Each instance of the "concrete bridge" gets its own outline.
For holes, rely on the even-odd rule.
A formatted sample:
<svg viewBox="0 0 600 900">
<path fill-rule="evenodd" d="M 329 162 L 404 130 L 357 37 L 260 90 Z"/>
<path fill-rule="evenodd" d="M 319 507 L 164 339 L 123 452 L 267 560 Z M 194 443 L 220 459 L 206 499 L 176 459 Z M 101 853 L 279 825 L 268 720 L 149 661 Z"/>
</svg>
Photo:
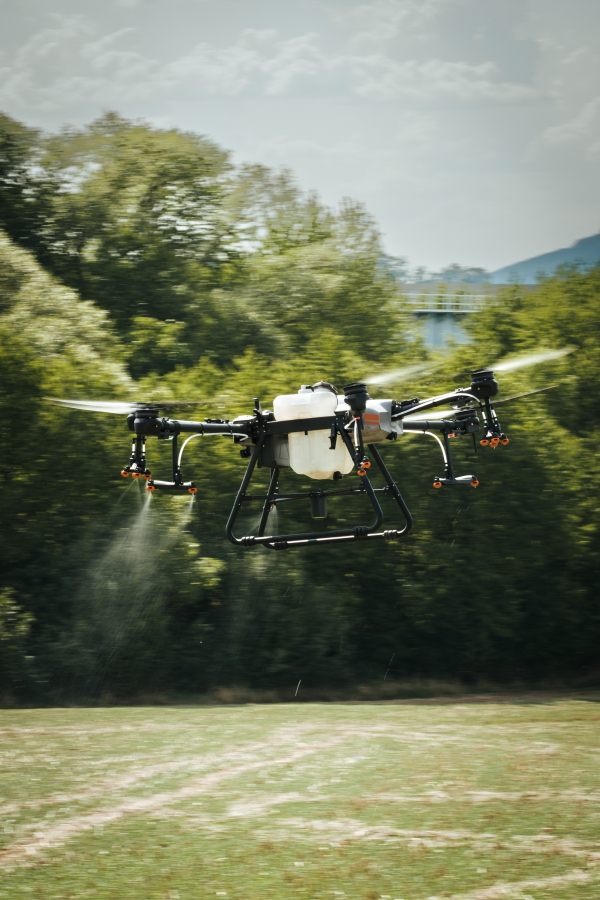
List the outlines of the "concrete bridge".
<svg viewBox="0 0 600 900">
<path fill-rule="evenodd" d="M 468 343 L 468 336 L 464 326 L 465 317 L 479 312 L 493 301 L 500 287 L 486 284 L 453 284 L 433 283 L 431 284 L 408 284 L 402 286 L 403 304 L 404 308 L 408 307 L 417 319 L 421 321 L 425 343 L 428 347 L 442 349 L 452 340 L 458 343 Z"/>
</svg>

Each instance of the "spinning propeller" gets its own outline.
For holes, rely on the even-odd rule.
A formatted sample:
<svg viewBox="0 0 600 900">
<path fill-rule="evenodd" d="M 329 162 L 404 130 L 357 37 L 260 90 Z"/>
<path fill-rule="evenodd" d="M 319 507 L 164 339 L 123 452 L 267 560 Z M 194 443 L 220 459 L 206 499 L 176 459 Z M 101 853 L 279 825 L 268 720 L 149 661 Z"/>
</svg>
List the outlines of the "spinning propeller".
<svg viewBox="0 0 600 900">
<path fill-rule="evenodd" d="M 523 368 L 561 358 L 575 351 L 577 348 L 570 346 L 565 348 L 555 349 L 541 349 L 533 353 L 523 354 L 498 362 L 488 368 L 496 372 L 511 372 Z M 434 364 L 421 363 L 389 371 L 376 375 L 371 375 L 363 380 L 366 384 L 378 385 L 397 384 L 411 379 L 415 376 L 433 373 L 443 367 L 446 363 L 442 361 Z M 460 377 L 466 373 L 462 372 L 453 377 Z"/>
<path fill-rule="evenodd" d="M 569 346 L 564 348 L 554 349 L 541 349 L 531 353 L 523 354 L 500 361 L 485 369 L 477 370 L 481 372 L 488 371 L 498 373 L 509 373 L 519 369 L 559 359 L 575 351 L 575 347 Z M 418 364 L 390 371 L 364 379 L 365 383 L 379 385 L 394 384 L 409 380 L 417 376 L 432 373 L 442 368 L 445 362 L 439 362 L 432 365 Z M 494 400 L 494 406 L 552 389 L 559 386 L 555 384 L 535 390 L 522 393 L 511 397 Z M 428 413 L 428 420 L 448 419 L 456 415 L 456 409 L 446 409 Z M 403 420 L 408 424 L 417 417 L 408 415 Z M 465 374 L 464 372 L 453 376 L 458 378 Z"/>
<path fill-rule="evenodd" d="M 61 407 L 84 411 L 124 415 L 128 415 L 142 410 L 153 411 L 168 410 L 186 407 L 196 407 L 202 404 L 198 401 L 158 401 L 154 402 L 81 400 L 68 400 L 46 397 L 46 401 Z"/>
</svg>

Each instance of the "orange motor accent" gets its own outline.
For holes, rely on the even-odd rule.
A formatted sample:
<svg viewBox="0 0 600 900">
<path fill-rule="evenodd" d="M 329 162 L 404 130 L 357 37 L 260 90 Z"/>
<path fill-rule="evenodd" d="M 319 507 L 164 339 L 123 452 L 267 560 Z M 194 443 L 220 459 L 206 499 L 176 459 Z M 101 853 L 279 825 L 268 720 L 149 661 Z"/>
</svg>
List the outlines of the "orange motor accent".
<svg viewBox="0 0 600 900">
<path fill-rule="evenodd" d="M 145 474 L 144 472 L 143 478 L 147 480 L 151 479 L 151 474 L 150 472 L 146 472 Z"/>
<path fill-rule="evenodd" d="M 198 489 L 195 487 L 190 487 L 187 491 L 191 494 L 196 494 Z"/>
<path fill-rule="evenodd" d="M 479 486 L 479 481 L 475 478 L 470 482 L 471 486 L 475 488 Z"/>
<path fill-rule="evenodd" d="M 129 472 L 125 469 L 124 468 L 121 472 L 121 475 L 126 478 L 127 477 L 129 476 Z"/>
<path fill-rule="evenodd" d="M 507 445 L 509 444 L 509 440 L 508 438 L 505 438 L 501 439 L 501 444 L 503 445 Z"/>
<path fill-rule="evenodd" d="M 134 473 L 131 473 L 133 478 L 135 479 L 139 479 L 141 477 L 141 473 L 137 472 L 132 472 Z"/>
<path fill-rule="evenodd" d="M 433 487 L 437 489 L 442 487 L 442 482 L 438 480 L 437 480 L 433 482 Z"/>
<path fill-rule="evenodd" d="M 362 467 L 363 469 L 367 469 L 371 467 L 371 465 L 370 461 L 366 460 L 364 462 L 363 460 Z"/>
<path fill-rule="evenodd" d="M 495 437 L 491 439 L 490 444 L 493 447 L 497 447 L 500 442 L 500 439 L 496 437 Z"/>
<path fill-rule="evenodd" d="M 155 485 L 148 484 L 146 487 L 146 490 L 150 492 L 152 492 L 156 490 L 156 489 Z"/>
<path fill-rule="evenodd" d="M 480 445 L 482 446 L 486 446 L 489 444 L 489 440 L 484 438 L 480 440 Z"/>
<path fill-rule="evenodd" d="M 357 470 L 357 474 L 362 477 L 366 475 L 366 470 L 362 467 Z"/>
</svg>

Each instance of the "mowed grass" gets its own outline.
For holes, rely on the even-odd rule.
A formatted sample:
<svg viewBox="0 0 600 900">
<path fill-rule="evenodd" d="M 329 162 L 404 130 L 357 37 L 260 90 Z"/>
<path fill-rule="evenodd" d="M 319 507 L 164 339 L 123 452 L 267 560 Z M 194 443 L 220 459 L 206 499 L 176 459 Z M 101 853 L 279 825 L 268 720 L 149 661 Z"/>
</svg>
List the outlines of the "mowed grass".
<svg viewBox="0 0 600 900">
<path fill-rule="evenodd" d="M 425 900 L 429 898 L 599 900 L 600 888 L 600 705 L 590 700 L 479 703 L 255 705 L 212 708 L 133 708 L 0 711 L 1 809 L 4 828 L 0 865 L 0 898 L 164 900 L 223 897 L 235 900 L 322 898 Z"/>
</svg>

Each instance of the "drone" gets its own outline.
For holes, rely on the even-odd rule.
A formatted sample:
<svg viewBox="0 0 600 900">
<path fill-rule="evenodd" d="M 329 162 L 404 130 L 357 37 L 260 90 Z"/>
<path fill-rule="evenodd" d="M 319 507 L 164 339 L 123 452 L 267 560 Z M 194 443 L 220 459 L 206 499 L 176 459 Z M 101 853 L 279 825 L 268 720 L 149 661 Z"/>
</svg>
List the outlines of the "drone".
<svg viewBox="0 0 600 900">
<path fill-rule="evenodd" d="M 496 401 L 499 386 L 491 367 L 472 371 L 470 385 L 422 400 L 373 399 L 368 393 L 368 383 L 384 383 L 400 373 L 414 374 L 420 367 L 413 367 L 384 376 L 345 384 L 342 394 L 329 381 L 302 385 L 297 393 L 274 397 L 273 410 L 265 410 L 255 397 L 253 412 L 233 419 L 209 418 L 197 422 L 166 417 L 160 413 L 196 403 L 135 403 L 46 399 L 60 406 L 85 411 L 126 414 L 127 427 L 133 434 L 130 462 L 121 470 L 121 476 L 145 480 L 148 493 L 197 494 L 196 483 L 184 480 L 181 465 L 184 448 L 192 438 L 211 435 L 229 438 L 248 464 L 226 525 L 226 537 L 237 546 L 247 548 L 262 546 L 274 551 L 363 540 L 398 540 L 411 532 L 413 518 L 376 445 L 395 441 L 406 432 L 428 435 L 436 439 L 442 452 L 443 474 L 433 479 L 433 487 L 478 487 L 479 481 L 474 474 L 457 475 L 449 441 L 470 435 L 475 450 L 509 445 L 509 439 L 501 428 L 494 405 L 524 397 L 538 390 Z M 267 534 L 270 513 L 284 503 L 309 501 L 313 520 L 326 519 L 328 499 L 343 496 L 367 497 L 375 517 L 370 524 L 332 530 L 284 534 Z M 154 479 L 146 461 L 146 438 L 172 441 L 172 476 L 170 481 Z M 336 486 L 326 490 L 320 486 L 308 492 L 281 492 L 280 478 L 287 468 L 316 482 L 332 481 Z M 239 512 L 249 504 L 263 504 L 256 533 L 238 536 L 233 532 Z M 404 521 L 402 528 L 382 530 L 383 514 L 378 497 L 389 496 L 398 506 Z M 536 353 L 521 361 L 502 363 L 494 368 L 506 371 L 565 355 L 574 348 Z M 258 467 L 271 470 L 267 493 L 249 493 L 252 477 Z M 374 487 L 368 474 L 374 463 L 383 478 L 384 486 Z M 358 476 L 359 482 L 344 488 L 339 483 L 346 476 Z M 430 412 L 438 407 L 450 405 L 450 410 Z M 182 435 L 189 435 L 179 447 Z"/>
</svg>

